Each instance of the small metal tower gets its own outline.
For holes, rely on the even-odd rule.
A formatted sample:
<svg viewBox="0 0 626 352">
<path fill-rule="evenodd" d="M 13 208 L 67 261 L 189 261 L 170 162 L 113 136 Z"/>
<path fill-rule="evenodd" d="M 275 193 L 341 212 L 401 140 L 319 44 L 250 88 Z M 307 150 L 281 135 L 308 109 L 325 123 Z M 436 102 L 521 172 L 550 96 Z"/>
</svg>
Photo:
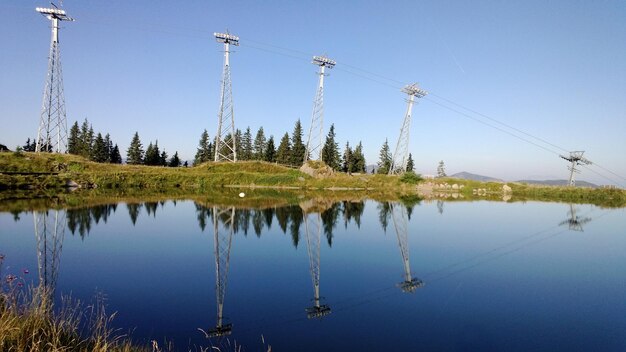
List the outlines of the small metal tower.
<svg viewBox="0 0 626 352">
<path fill-rule="evenodd" d="M 392 164 L 388 173 L 389 175 L 405 173 L 408 160 L 409 149 L 410 131 L 412 108 L 415 101 L 415 97 L 420 98 L 424 97 L 428 93 L 420 88 L 417 83 L 406 86 L 401 90 L 409 96 L 407 109 L 396 147 L 393 156 Z"/>
<path fill-rule="evenodd" d="M 322 226 L 321 214 L 317 213 L 309 214 L 305 212 L 304 217 L 307 244 L 307 248 L 309 260 L 311 277 L 314 290 L 314 305 L 306 309 L 308 319 L 317 318 L 321 318 L 331 313 L 331 309 L 328 305 L 320 303 L 320 250 Z"/>
<path fill-rule="evenodd" d="M 35 235 L 37 243 L 37 252 L 39 276 L 39 284 L 50 299 L 54 296 L 64 236 L 65 232 L 66 220 L 65 212 L 57 210 L 49 210 L 45 211 L 33 211 Z"/>
<path fill-rule="evenodd" d="M 232 239 L 234 233 L 234 229 L 233 225 L 235 217 L 235 207 L 221 208 L 214 206 L 213 211 L 214 243 L 216 270 L 216 290 L 217 312 L 217 320 L 215 328 L 208 330 L 207 335 L 210 337 L 217 337 L 230 335 L 232 331 L 232 324 L 223 324 L 223 309 L 229 270 L 229 262 Z"/>
<path fill-rule="evenodd" d="M 215 143 L 215 161 L 226 161 L 237 162 L 234 116 L 231 79 L 229 57 L 231 44 L 237 46 L 239 45 L 239 37 L 232 35 L 228 33 L 213 33 L 218 43 L 224 43 L 224 62 L 221 86 L 221 94 L 220 109 L 218 113 L 218 126 Z"/>
<path fill-rule="evenodd" d="M 564 220 L 558 225 L 562 226 L 568 224 L 569 230 L 583 232 L 583 225 L 591 221 L 592 219 L 588 217 L 581 217 L 576 214 L 577 209 L 573 204 L 569 204 L 570 209 L 568 212 L 568 219 Z"/>
<path fill-rule="evenodd" d="M 593 163 L 591 161 L 583 157 L 584 151 L 572 151 L 569 156 L 560 155 L 560 157 L 570 162 L 572 164 L 568 167 L 569 171 L 570 169 L 569 186 L 575 187 L 575 173 L 580 173 L 580 170 L 575 167 L 581 165 L 589 165 Z"/>
<path fill-rule="evenodd" d="M 424 284 L 422 280 L 411 276 L 409 255 L 408 232 L 407 210 L 403 205 L 395 203 L 390 203 L 392 219 L 397 236 L 403 262 L 404 274 L 404 281 L 403 281 L 397 285 L 404 292 L 413 293 L 418 288 L 422 287 Z"/>
<path fill-rule="evenodd" d="M 323 134 L 323 121 L 324 109 L 323 102 L 325 67 L 331 69 L 335 66 L 336 62 L 325 56 L 314 56 L 312 63 L 319 66 L 319 82 L 314 101 L 312 115 L 312 119 L 307 141 L 304 161 L 305 163 L 309 160 L 322 160 Z"/>
<path fill-rule="evenodd" d="M 59 21 L 73 21 L 75 20 L 67 16 L 64 10 L 57 8 L 53 3 L 54 8 L 43 8 L 37 7 L 35 10 L 51 21 L 51 30 L 52 32 L 47 76 L 43 96 L 42 108 L 37 135 L 36 147 L 35 151 L 39 152 L 43 151 L 61 153 L 65 153 L 67 149 L 67 119 L 66 115 L 62 71 L 59 42 Z"/>
</svg>

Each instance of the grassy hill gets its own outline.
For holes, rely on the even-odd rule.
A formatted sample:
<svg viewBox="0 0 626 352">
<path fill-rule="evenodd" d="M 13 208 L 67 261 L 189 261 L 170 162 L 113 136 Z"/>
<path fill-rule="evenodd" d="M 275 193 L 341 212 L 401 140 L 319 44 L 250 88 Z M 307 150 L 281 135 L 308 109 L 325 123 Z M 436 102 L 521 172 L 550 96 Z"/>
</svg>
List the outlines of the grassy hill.
<svg viewBox="0 0 626 352">
<path fill-rule="evenodd" d="M 41 190 L 64 189 L 70 186 L 77 186 L 81 188 L 116 189 L 133 189 L 157 191 L 172 190 L 180 190 L 202 192 L 218 187 L 304 189 L 315 190 L 338 190 L 355 189 L 385 193 L 394 192 L 408 192 L 414 188 L 409 183 L 405 183 L 398 177 L 382 175 L 350 175 L 338 173 L 322 178 L 315 178 L 297 170 L 271 163 L 255 161 L 247 161 L 235 163 L 215 163 L 211 162 L 188 168 L 181 167 L 175 168 L 156 166 L 106 164 L 91 162 L 79 156 L 61 154 L 35 153 L 0 153 L 0 190 Z"/>
<path fill-rule="evenodd" d="M 342 173 L 316 178 L 297 170 L 271 163 L 252 161 L 232 163 L 215 163 L 211 162 L 188 168 L 174 168 L 154 166 L 105 164 L 92 162 L 78 156 L 41 153 L 10 153 L 0 153 L 0 201 L 28 202 L 30 206 L 48 206 L 57 201 L 66 206 L 81 206 L 88 202 L 137 201 L 151 197 L 162 199 L 196 199 L 203 196 L 206 201 L 245 206 L 262 206 L 266 204 L 296 203 L 305 198 L 340 200 L 359 199 L 396 200 L 404 196 L 418 196 L 416 185 L 420 178 L 415 177 L 360 174 L 349 175 Z M 510 182 L 505 184 L 513 191 L 505 200 L 514 202 L 530 200 L 558 202 L 587 203 L 610 207 L 626 207 L 626 191 L 618 189 L 596 189 L 535 185 Z M 485 182 L 453 178 L 439 178 L 425 182 L 462 186 L 456 190 L 437 188 L 435 192 L 456 192 L 463 195 L 463 200 L 503 200 L 503 182 Z M 246 193 L 245 199 L 239 199 L 238 194 L 242 191 Z M 80 191 L 69 192 L 77 187 Z"/>
</svg>

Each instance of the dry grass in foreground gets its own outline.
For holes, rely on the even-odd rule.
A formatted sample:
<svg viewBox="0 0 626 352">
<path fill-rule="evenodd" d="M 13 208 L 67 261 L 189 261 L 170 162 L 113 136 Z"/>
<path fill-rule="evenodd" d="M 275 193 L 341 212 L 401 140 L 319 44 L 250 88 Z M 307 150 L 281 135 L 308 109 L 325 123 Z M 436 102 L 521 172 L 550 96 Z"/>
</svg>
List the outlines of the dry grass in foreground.
<svg viewBox="0 0 626 352">
<path fill-rule="evenodd" d="M 160 344 L 156 341 L 151 341 L 150 346 L 138 346 L 131 341 L 130 336 L 113 327 L 112 323 L 116 314 L 108 314 L 105 309 L 104 298 L 100 296 L 96 297 L 95 304 L 84 305 L 75 300 L 64 298 L 60 307 L 54 308 L 51 298 L 51 292 L 42 287 L 23 290 L 23 285 L 18 286 L 20 279 L 8 274 L 5 285 L 0 293 L 0 352 L 34 352 L 38 351 L 53 352 L 157 352 L 175 351 L 174 346 L 169 343 Z M 227 341 L 219 347 L 212 346 L 188 348 L 188 351 L 206 352 L 211 351 L 243 351 L 242 346 L 234 342 Z M 263 342 L 263 349 L 269 352 L 272 348 Z"/>
</svg>

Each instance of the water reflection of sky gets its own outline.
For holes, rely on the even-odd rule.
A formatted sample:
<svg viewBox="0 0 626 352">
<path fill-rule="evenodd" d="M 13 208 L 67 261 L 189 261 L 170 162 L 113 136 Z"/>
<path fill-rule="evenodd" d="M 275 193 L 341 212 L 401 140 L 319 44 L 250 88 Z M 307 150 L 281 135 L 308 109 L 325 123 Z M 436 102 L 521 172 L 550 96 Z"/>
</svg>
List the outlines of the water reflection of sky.
<svg viewBox="0 0 626 352">
<path fill-rule="evenodd" d="M 236 210 L 238 230 L 232 241 L 224 307 L 225 322 L 234 323 L 231 338 L 253 350 L 261 347 L 261 335 L 277 350 L 527 350 L 531 349 L 618 350 L 626 349 L 626 284 L 623 273 L 626 262 L 626 238 L 624 210 L 610 210 L 577 204 L 575 217 L 592 219 L 582 225 L 583 232 L 575 231 L 563 222 L 572 217 L 569 204 L 471 202 L 421 203 L 408 208 L 370 201 L 363 203 L 340 203 L 321 214 L 319 281 L 320 300 L 333 311 L 321 320 L 308 320 L 304 309 L 315 305 L 302 209 L 297 207 L 262 210 Z M 98 291 L 106 294 L 110 312 L 119 311 L 115 324 L 125 330 L 135 328 L 134 335 L 139 341 L 173 339 L 179 347 L 208 343 L 198 328 L 209 330 L 216 325 L 215 259 L 212 208 L 189 202 L 165 202 L 68 211 L 56 291 L 88 302 Z M 0 214 L 0 253 L 4 254 L 3 275 L 28 268 L 30 280 L 37 281 L 37 245 L 32 214 L 21 213 L 17 222 L 10 213 Z M 411 276 L 425 283 L 413 293 L 404 293 L 396 286 L 406 278 L 396 228 L 401 228 L 391 209 L 400 209 L 408 221 L 407 240 Z"/>
</svg>

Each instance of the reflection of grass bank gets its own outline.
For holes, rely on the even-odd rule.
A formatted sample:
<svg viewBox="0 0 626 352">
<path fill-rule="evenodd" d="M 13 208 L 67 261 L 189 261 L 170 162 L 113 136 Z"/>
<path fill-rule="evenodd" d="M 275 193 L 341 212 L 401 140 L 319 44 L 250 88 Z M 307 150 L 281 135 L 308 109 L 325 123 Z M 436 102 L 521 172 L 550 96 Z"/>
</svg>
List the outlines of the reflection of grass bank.
<svg viewBox="0 0 626 352">
<path fill-rule="evenodd" d="M 200 204 L 222 206 L 234 206 L 238 208 L 264 208 L 297 205 L 305 201 L 312 200 L 317 202 L 332 203 L 340 201 L 359 201 L 369 199 L 384 201 L 397 199 L 401 197 L 415 197 L 415 195 L 407 195 L 381 194 L 371 191 L 288 190 L 268 189 L 259 188 L 253 189 L 215 188 L 202 194 L 185 192 L 182 190 L 158 192 L 146 190 L 105 190 L 97 189 L 72 192 L 68 191 L 55 192 L 29 191 L 8 191 L 0 192 L 0 212 L 9 212 L 18 213 L 24 211 L 55 209 L 71 209 L 118 203 L 125 203 L 129 204 L 173 200 L 191 200 Z M 244 197 L 239 196 L 243 191 Z"/>
</svg>

